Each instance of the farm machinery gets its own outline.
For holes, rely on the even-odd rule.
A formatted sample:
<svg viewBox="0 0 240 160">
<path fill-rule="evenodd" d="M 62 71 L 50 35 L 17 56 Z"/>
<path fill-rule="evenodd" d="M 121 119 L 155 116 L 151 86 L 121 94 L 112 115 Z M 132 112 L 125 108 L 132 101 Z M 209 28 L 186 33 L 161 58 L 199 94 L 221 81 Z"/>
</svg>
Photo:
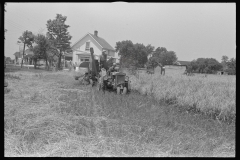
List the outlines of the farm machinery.
<svg viewBox="0 0 240 160">
<path fill-rule="evenodd" d="M 90 50 L 92 62 L 91 61 L 87 69 L 87 70 L 84 74 L 84 75 L 79 76 L 75 76 L 75 80 L 79 80 L 79 78 L 81 82 L 86 82 L 87 84 L 91 84 L 93 86 L 98 82 L 99 76 L 99 65 L 98 60 L 95 60 L 94 56 L 93 52 L 94 54 L 94 51 L 92 47 L 91 46 Z"/>
<path fill-rule="evenodd" d="M 149 74 L 154 74 L 154 68 L 152 67 L 147 67 L 146 73 Z"/>
<path fill-rule="evenodd" d="M 105 93 L 106 90 L 115 92 L 118 94 L 126 94 L 130 92 L 130 84 L 129 77 L 125 75 L 127 74 L 119 71 L 119 67 L 115 64 L 110 61 L 113 59 L 107 60 L 106 54 L 104 57 L 103 55 L 103 59 L 99 64 L 98 60 L 94 60 L 94 52 L 93 48 L 90 48 L 90 51 L 92 60 L 89 65 L 88 69 L 83 76 L 75 76 L 75 80 L 78 80 L 80 77 L 81 79 L 79 80 L 84 81 L 88 83 L 86 84 L 90 84 L 93 86 L 97 85 L 96 86 L 99 91 L 101 90 Z"/>
<path fill-rule="evenodd" d="M 125 75 L 127 74 L 122 72 L 112 71 L 114 72 L 110 72 L 110 75 L 106 75 L 102 77 L 102 82 L 99 83 L 99 88 L 97 89 L 101 90 L 102 89 L 105 93 L 105 89 L 106 90 L 116 91 L 117 94 L 128 94 L 126 93 L 130 92 L 130 84 L 129 77 Z"/>
</svg>

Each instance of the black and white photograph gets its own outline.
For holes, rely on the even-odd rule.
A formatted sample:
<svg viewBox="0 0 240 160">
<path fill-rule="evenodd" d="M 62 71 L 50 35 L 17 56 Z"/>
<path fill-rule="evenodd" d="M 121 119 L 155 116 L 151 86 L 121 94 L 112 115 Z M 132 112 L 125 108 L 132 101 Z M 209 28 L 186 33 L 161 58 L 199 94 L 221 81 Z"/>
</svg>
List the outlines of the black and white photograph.
<svg viewBox="0 0 240 160">
<path fill-rule="evenodd" d="M 114 1 L 112 2 L 5 2 L 3 6 L 4 50 L 4 157 L 177 157 L 236 157 L 236 37 L 236 2 L 216 2 L 212 3 L 188 2 L 183 3 L 157 2 L 136 2 Z"/>
</svg>

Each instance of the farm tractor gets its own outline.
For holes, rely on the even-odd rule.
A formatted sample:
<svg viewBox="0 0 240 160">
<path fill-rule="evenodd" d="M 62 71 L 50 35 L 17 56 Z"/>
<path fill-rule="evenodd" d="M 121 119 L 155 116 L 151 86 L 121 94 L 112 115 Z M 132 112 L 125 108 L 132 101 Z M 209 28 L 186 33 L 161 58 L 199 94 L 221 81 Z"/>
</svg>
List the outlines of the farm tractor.
<svg viewBox="0 0 240 160">
<path fill-rule="evenodd" d="M 119 70 L 119 67 L 116 67 L 110 66 L 114 64 L 110 61 L 113 59 L 111 59 L 107 61 L 106 55 L 103 62 L 102 60 L 102 63 L 106 65 L 100 66 L 98 60 L 95 60 L 94 57 L 94 52 L 93 48 L 90 48 L 91 57 L 92 59 L 92 63 L 90 63 L 92 70 L 91 68 L 90 70 L 88 66 L 88 70 L 83 76 L 75 76 L 75 80 L 79 80 L 77 79 L 81 78 L 81 81 L 84 81 L 93 86 L 96 85 L 99 91 L 101 90 L 105 93 L 106 90 L 111 91 L 116 91 L 118 95 L 119 94 L 127 94 L 129 91 L 130 93 L 130 84 L 129 77 L 125 75 L 127 74 L 125 73 L 117 71 Z M 105 71 L 104 75 L 103 72 L 103 71 Z"/>
<path fill-rule="evenodd" d="M 129 78 L 130 77 L 126 76 L 126 73 L 120 72 L 114 72 L 116 71 L 112 72 L 108 75 L 103 76 L 103 79 L 102 84 L 100 81 L 98 89 L 100 90 L 102 89 L 105 93 L 105 90 L 109 90 L 114 91 L 118 94 L 125 94 L 129 93 L 131 88 L 130 87 L 130 83 Z"/>
</svg>

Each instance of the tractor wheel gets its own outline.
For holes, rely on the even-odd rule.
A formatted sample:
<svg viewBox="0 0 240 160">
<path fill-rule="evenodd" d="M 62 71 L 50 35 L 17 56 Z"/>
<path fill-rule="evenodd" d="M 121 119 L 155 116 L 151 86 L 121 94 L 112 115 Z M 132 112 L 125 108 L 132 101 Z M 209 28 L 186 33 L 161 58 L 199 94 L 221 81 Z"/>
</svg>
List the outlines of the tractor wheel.
<svg viewBox="0 0 240 160">
<path fill-rule="evenodd" d="M 127 94 L 127 88 L 125 87 L 124 86 L 122 94 L 124 95 Z"/>
<path fill-rule="evenodd" d="M 117 86 L 117 94 L 120 94 L 120 90 L 121 91 L 119 86 L 118 88 Z"/>
</svg>

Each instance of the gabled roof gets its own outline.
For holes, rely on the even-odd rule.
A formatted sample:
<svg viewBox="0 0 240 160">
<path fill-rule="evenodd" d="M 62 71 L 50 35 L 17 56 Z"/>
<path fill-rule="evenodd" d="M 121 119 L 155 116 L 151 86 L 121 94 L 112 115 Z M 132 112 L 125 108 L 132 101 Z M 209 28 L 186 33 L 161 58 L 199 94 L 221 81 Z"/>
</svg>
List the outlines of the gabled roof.
<svg viewBox="0 0 240 160">
<path fill-rule="evenodd" d="M 86 35 L 82 37 L 82 38 L 72 45 L 72 48 L 74 46 L 85 37 L 88 35 L 90 35 L 100 46 L 104 49 L 115 51 L 115 50 L 107 41 L 102 38 L 98 36 L 93 35 L 95 34 L 87 33 Z"/>
<path fill-rule="evenodd" d="M 25 55 L 34 55 L 33 51 L 29 50 L 31 49 L 26 49 L 25 51 Z"/>
<path fill-rule="evenodd" d="M 188 61 L 176 61 L 180 63 L 180 65 L 186 65 L 186 66 L 190 64 L 192 62 Z"/>
<path fill-rule="evenodd" d="M 15 52 L 14 55 L 18 57 L 19 57 L 23 55 L 19 52 Z"/>
<path fill-rule="evenodd" d="M 24 53 L 26 55 L 33 55 L 34 54 L 33 51 L 29 50 L 31 49 L 26 49 Z M 23 55 L 23 52 L 15 52 L 14 55 L 19 57 Z"/>
<path fill-rule="evenodd" d="M 108 43 L 106 42 L 108 41 L 106 41 L 102 38 L 98 36 L 96 36 L 93 34 L 89 33 L 103 48 L 104 49 L 112 50 L 115 51 L 115 49 Z"/>
</svg>

